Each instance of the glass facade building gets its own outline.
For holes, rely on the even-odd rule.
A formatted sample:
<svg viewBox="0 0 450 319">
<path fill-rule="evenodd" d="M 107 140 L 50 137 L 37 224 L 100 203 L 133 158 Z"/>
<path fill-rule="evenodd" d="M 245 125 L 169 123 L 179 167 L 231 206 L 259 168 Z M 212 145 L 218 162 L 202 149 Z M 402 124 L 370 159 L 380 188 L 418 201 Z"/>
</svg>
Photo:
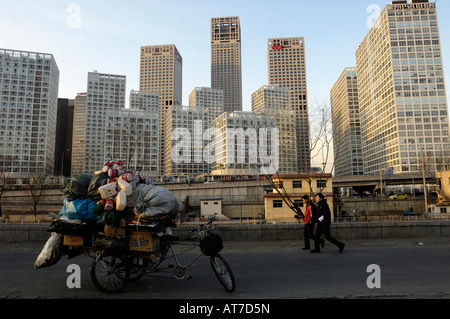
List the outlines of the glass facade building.
<svg viewBox="0 0 450 319">
<path fill-rule="evenodd" d="M 386 5 L 362 42 L 356 52 L 363 158 L 364 156 L 364 174 L 376 175 L 385 170 L 392 168 L 395 174 L 421 172 L 423 166 L 428 173 L 448 168 L 450 152 L 448 106 L 446 95 L 436 2 L 412 0 L 410 1 L 394 1 L 390 4 Z"/>
<path fill-rule="evenodd" d="M 342 176 L 363 175 L 363 165 L 361 135 L 361 128 L 359 114 L 358 92 L 357 81 L 357 71 L 355 67 L 348 67 L 343 71 L 334 85 L 330 92 L 332 115 L 333 133 L 335 168 L 335 176 Z"/>
</svg>

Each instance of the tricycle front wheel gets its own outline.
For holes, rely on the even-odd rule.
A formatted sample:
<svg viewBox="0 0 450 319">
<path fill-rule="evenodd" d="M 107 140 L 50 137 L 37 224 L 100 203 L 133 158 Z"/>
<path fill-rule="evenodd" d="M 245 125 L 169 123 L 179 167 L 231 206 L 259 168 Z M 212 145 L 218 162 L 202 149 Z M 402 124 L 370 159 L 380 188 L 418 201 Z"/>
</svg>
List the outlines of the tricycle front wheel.
<svg viewBox="0 0 450 319">
<path fill-rule="evenodd" d="M 211 266 L 217 278 L 223 287 L 229 292 L 234 292 L 236 287 L 235 279 L 230 267 L 224 258 L 221 255 L 217 254 L 210 257 Z"/>
</svg>

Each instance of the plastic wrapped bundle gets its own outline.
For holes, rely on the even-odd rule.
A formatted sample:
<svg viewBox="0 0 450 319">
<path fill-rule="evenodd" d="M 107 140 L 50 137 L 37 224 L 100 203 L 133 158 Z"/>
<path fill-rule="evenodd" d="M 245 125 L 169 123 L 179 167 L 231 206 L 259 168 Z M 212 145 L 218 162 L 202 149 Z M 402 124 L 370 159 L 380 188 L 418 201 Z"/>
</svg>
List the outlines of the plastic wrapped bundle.
<svg viewBox="0 0 450 319">
<path fill-rule="evenodd" d="M 134 191 L 132 196 L 129 197 L 128 206 L 130 208 L 134 208 L 135 213 L 138 215 L 142 215 L 146 218 L 158 217 L 166 215 L 173 219 L 177 218 L 183 208 L 183 206 L 176 196 L 172 192 L 165 188 L 161 187 L 155 187 L 151 185 L 140 184 Z"/>
</svg>

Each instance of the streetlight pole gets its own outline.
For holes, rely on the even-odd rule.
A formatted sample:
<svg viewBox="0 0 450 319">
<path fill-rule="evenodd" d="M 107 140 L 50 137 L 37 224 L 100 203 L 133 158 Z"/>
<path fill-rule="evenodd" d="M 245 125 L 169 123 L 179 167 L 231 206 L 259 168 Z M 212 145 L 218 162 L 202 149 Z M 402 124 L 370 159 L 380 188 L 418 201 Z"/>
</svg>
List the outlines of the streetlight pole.
<svg viewBox="0 0 450 319">
<path fill-rule="evenodd" d="M 68 149 L 62 153 L 61 166 L 61 187 L 63 187 L 64 176 L 63 175 L 64 158 L 66 153 L 70 151 L 70 149 Z"/>
</svg>

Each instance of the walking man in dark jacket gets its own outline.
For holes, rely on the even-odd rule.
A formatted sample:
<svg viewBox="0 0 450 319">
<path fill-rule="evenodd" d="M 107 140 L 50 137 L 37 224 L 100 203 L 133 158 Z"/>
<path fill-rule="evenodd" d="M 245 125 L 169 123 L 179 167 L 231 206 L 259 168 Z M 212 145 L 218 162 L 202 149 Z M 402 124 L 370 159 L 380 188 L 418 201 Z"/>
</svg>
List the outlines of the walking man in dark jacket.
<svg viewBox="0 0 450 319">
<path fill-rule="evenodd" d="M 325 238 L 329 241 L 334 244 L 339 248 L 339 251 L 341 254 L 344 248 L 345 244 L 340 242 L 330 235 L 331 215 L 330 209 L 328 205 L 324 199 L 323 193 L 318 193 L 315 198 L 317 203 L 316 216 L 317 227 L 315 235 L 315 248 L 310 253 L 320 253 L 320 239 L 322 234 L 324 234 Z"/>
</svg>

